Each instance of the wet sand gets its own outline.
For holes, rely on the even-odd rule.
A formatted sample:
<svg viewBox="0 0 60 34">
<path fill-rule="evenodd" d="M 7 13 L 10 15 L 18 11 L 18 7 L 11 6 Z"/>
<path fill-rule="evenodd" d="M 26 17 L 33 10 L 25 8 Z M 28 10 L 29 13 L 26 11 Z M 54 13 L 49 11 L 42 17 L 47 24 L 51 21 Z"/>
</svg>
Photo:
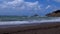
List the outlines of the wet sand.
<svg viewBox="0 0 60 34">
<path fill-rule="evenodd" d="M 4 28 L 0 28 L 0 34 L 60 34 L 60 22 L 51 22 L 53 23 L 48 22 L 46 23 L 38 23 L 34 25 L 33 24 L 29 26 L 25 26 L 21 27 L 21 25 L 19 26 L 12 27 Z"/>
</svg>

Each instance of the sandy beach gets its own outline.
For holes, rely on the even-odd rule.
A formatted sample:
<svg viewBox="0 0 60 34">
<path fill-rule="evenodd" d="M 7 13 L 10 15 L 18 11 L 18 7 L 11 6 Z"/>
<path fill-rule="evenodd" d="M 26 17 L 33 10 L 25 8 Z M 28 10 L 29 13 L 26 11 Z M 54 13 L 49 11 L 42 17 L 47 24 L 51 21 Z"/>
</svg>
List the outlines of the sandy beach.
<svg viewBox="0 0 60 34">
<path fill-rule="evenodd" d="M 40 24 L 38 23 L 34 25 L 34 24 L 31 25 L 30 23 L 30 26 L 25 26 L 21 27 L 21 25 L 13 27 L 1 28 L 0 29 L 0 34 L 60 34 L 60 22 L 54 22 L 50 23 L 51 22 L 47 23 L 42 23 Z M 11 26 L 10 24 L 9 26 Z"/>
</svg>

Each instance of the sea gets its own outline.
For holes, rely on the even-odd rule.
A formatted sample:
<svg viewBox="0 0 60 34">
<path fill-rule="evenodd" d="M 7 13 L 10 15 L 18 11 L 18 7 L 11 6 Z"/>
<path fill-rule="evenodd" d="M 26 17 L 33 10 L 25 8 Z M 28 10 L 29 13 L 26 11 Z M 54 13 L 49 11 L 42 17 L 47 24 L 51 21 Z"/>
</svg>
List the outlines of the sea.
<svg viewBox="0 0 60 34">
<path fill-rule="evenodd" d="M 13 25 L 24 24 L 30 24 L 37 23 L 41 23 L 52 22 L 60 22 L 60 17 L 36 17 L 34 18 L 24 19 L 20 21 L 21 20 L 9 21 L 0 21 L 0 25 Z M 23 18 L 24 18 L 24 17 L 23 16 Z"/>
<path fill-rule="evenodd" d="M 16 18 L 5 18 L 4 16 L 3 22 L 2 20 L 1 22 L 2 18 L 0 18 L 0 28 L 5 28 L 14 27 L 21 26 L 19 27 L 31 26 L 35 26 L 39 24 L 39 25 L 42 24 L 47 23 L 52 24 L 50 23 L 60 22 L 60 17 L 32 17 L 34 18 L 30 17 L 26 17 L 28 18 L 23 17 L 18 19 Z M 11 19 L 12 19 L 12 20 L 11 21 Z"/>
</svg>

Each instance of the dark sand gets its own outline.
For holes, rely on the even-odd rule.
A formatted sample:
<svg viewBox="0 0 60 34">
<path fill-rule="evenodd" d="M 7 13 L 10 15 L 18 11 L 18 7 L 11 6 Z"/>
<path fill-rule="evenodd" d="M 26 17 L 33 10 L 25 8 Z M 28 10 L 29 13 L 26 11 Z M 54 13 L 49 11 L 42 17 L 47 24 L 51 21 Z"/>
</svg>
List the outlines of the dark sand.
<svg viewBox="0 0 60 34">
<path fill-rule="evenodd" d="M 12 27 L 4 28 L 0 28 L 0 34 L 60 34 L 60 22 L 54 22 L 50 23 L 51 22 L 47 23 L 37 24 L 36 25 L 28 26 L 21 27 L 21 26 Z"/>
</svg>

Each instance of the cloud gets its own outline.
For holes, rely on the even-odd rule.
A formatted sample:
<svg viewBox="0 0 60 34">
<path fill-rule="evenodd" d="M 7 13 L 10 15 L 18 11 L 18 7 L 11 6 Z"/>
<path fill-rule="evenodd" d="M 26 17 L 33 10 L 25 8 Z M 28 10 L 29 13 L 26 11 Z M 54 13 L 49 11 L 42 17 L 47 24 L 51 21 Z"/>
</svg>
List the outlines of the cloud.
<svg viewBox="0 0 60 34">
<path fill-rule="evenodd" d="M 49 5 L 45 8 L 47 9 L 51 7 L 51 5 Z"/>
<path fill-rule="evenodd" d="M 46 0 L 50 2 L 51 1 L 60 2 L 60 0 Z"/>
<path fill-rule="evenodd" d="M 24 0 L 13 0 L 13 1 L 11 1 L 9 0 L 9 1 L 3 1 L 2 3 L 0 3 L 0 10 L 2 9 L 3 11 L 0 11 L 3 14 L 5 13 L 6 14 L 6 13 L 9 14 L 10 13 L 12 15 L 12 14 L 24 14 L 25 15 L 25 14 L 29 14 L 30 13 L 31 15 L 37 13 L 38 14 L 39 13 L 40 16 L 40 13 L 43 14 L 47 13 L 48 12 L 52 10 L 54 10 L 58 8 L 55 7 L 55 5 L 53 6 L 53 5 L 49 5 L 49 4 L 46 5 L 46 4 L 44 4 L 42 3 L 42 4 L 39 3 L 39 1 L 35 1 L 35 2 L 28 2 Z M 49 0 L 48 1 L 50 2 Z M 39 13 L 39 12 L 41 12 Z M 54 1 L 55 1 L 55 0 Z M 8 9 L 9 9 L 9 10 Z M 16 11 L 15 11 L 16 10 Z M 4 11 L 5 11 L 5 12 Z M 4 13 L 3 13 L 4 12 Z M 25 14 L 24 13 L 25 13 Z"/>
<path fill-rule="evenodd" d="M 11 1 L 9 2 L 5 1 L 1 4 L 0 5 L 1 8 L 3 9 L 7 8 L 8 9 L 12 8 L 10 9 L 22 10 L 40 10 L 41 9 L 39 4 L 38 1 L 34 2 L 27 2 L 23 0 L 13 0 L 15 1 Z"/>
<path fill-rule="evenodd" d="M 60 2 L 60 0 L 53 0 L 56 2 Z"/>
</svg>

